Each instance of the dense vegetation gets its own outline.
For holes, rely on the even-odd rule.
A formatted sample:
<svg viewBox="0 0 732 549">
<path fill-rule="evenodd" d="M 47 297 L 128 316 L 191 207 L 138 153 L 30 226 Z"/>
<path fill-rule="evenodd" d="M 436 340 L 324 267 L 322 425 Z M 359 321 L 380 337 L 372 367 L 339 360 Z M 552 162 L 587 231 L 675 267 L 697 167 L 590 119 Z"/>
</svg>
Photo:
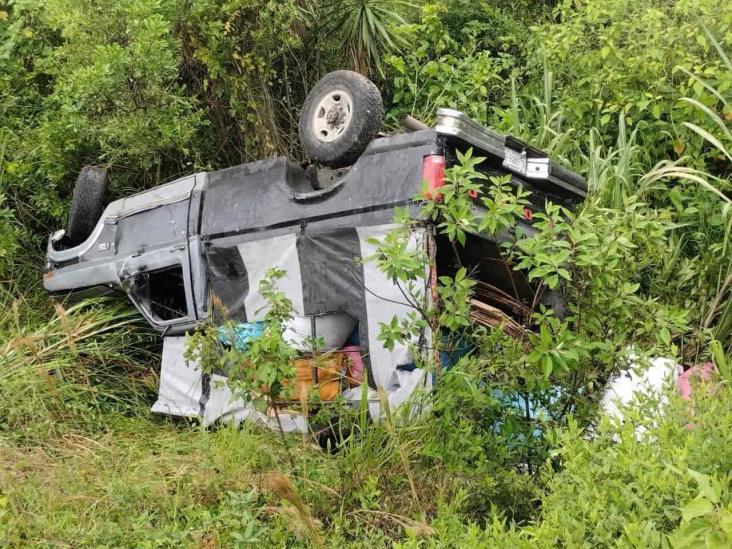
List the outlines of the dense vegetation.
<svg viewBox="0 0 732 549">
<path fill-rule="evenodd" d="M 727 358 L 732 352 L 732 131 L 732 5 L 709 0 L 479 1 L 396 2 L 381 0 L 200 0 L 1 0 L 0 15 L 0 544 L 9 546 L 210 547 L 235 545 L 570 547 L 728 547 L 732 541 L 732 392 Z M 540 285 L 562 289 L 569 301 L 564 319 L 537 308 L 527 347 L 499 333 L 466 328 L 465 299 L 472 285 L 461 273 L 442 281 L 443 308 L 427 320 L 473 340 L 481 350 L 441 376 L 429 413 L 407 422 L 395 415 L 382 425 L 362 429 L 356 416 L 350 439 L 337 454 L 326 454 L 297 438 L 288 441 L 290 456 L 278 436 L 249 427 L 210 431 L 152 416 L 148 411 L 155 391 L 158 342 L 123 302 L 92 302 L 70 307 L 54 306 L 39 286 L 46 234 L 64 225 L 73 180 L 84 163 L 106 164 L 115 196 L 169 181 L 180 175 L 278 154 L 303 158 L 296 139 L 298 110 L 309 87 L 327 71 L 343 67 L 357 68 L 380 84 L 391 128 L 405 112 L 429 122 L 438 106 L 458 107 L 483 123 L 536 144 L 587 178 L 591 193 L 583 207 L 570 214 L 550 205 L 537 218 L 538 234 L 506 248 L 506 255 Z M 694 403 L 643 399 L 622 425 L 597 416 L 596 403 L 605 380 L 626 363 L 631 352 L 638 356 L 669 356 L 687 365 L 714 359 L 720 372 L 712 392 L 696 391 Z M 477 226 L 492 233 L 511 226 L 522 200 L 497 183 L 483 199 L 494 215 L 487 221 L 465 216 L 464 191 L 476 184 L 475 159 L 467 155 L 449 176 L 445 202 L 426 206 L 458 246 L 461 232 Z M 382 246 L 384 268 L 407 265 L 392 275 L 408 280 L 416 258 L 404 254 L 397 234 Z M 519 394 L 547 410 L 528 425 L 498 394 Z M 384 332 L 387 342 L 409 326 Z"/>
</svg>

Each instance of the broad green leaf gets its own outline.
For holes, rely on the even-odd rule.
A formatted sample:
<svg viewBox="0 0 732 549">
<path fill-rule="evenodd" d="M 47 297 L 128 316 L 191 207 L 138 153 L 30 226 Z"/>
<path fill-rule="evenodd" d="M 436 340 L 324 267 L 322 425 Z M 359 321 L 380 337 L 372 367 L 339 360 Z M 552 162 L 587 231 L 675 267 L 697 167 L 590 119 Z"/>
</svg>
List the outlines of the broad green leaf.
<svg viewBox="0 0 732 549">
<path fill-rule="evenodd" d="M 688 522 L 694 519 L 711 513 L 714 509 L 713 504 L 708 500 L 702 497 L 698 497 L 688 503 L 683 507 L 681 509 L 682 516 L 684 521 Z"/>
</svg>

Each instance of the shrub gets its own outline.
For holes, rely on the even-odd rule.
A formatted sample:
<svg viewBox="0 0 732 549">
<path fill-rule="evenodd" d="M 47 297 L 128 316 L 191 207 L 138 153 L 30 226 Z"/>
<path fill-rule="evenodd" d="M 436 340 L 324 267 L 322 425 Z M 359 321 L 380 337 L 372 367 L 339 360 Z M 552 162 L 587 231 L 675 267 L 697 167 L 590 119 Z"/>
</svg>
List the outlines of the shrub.
<svg viewBox="0 0 732 549">
<path fill-rule="evenodd" d="M 317 64 L 306 70 L 298 63 L 309 55 L 318 56 L 322 46 L 313 42 L 304 47 L 303 40 L 311 37 L 295 2 L 183 2 L 177 1 L 69 2 L 61 0 L 40 3 L 31 0 L 10 2 L 0 22 L 0 87 L 2 94 L 4 168 L 0 191 L 11 196 L 19 223 L 34 230 L 63 222 L 73 181 L 82 165 L 96 162 L 110 168 L 112 194 L 124 194 L 205 168 L 223 167 L 284 152 L 299 154 L 295 139 L 297 110 L 308 87 L 321 70 Z"/>
<path fill-rule="evenodd" d="M 676 2 L 623 0 L 601 0 L 593 2 L 559 2 L 553 13 L 553 20 L 534 26 L 528 49 L 535 53 L 528 66 L 530 95 L 539 93 L 544 62 L 548 62 L 556 77 L 559 107 L 573 128 L 597 126 L 607 143 L 617 132 L 618 115 L 622 113 L 628 127 L 641 124 L 643 144 L 652 163 L 679 154 L 688 148 L 699 150 L 699 142 L 680 123 L 696 117 L 688 105 L 676 103 L 679 98 L 690 93 L 697 97 L 704 95 L 704 87 L 689 77 L 689 72 L 701 74 L 713 84 L 731 85 L 722 63 L 714 54 L 714 48 L 703 29 L 705 24 L 715 36 L 726 37 L 732 22 L 732 11 L 715 1 L 701 0 Z"/>
<path fill-rule="evenodd" d="M 53 310 L 38 289 L 40 234 L 62 222 L 73 179 L 82 163 L 101 162 L 110 167 L 113 194 L 126 194 L 198 169 L 218 168 L 283 152 L 299 158 L 295 119 L 308 85 L 340 62 L 344 35 L 320 33 L 322 15 L 337 2 L 127 0 L 120 2 L 10 0 L 0 4 L 0 181 L 1 369 L 0 398 L 0 540 L 10 545 L 55 544 L 156 546 L 319 543 L 322 530 L 330 545 L 554 547 L 615 546 L 658 547 L 728 546 L 730 542 L 730 383 L 698 391 L 692 404 L 671 399 L 662 412 L 653 397 L 626 412 L 625 425 L 597 419 L 596 403 L 605 381 L 631 354 L 665 353 L 691 364 L 712 355 L 721 370 L 730 345 L 730 281 L 729 134 L 729 7 L 706 0 L 561 2 L 455 1 L 389 12 L 376 34 L 394 41 L 382 61 L 391 123 L 406 112 L 430 122 L 438 106 L 451 106 L 546 149 L 587 176 L 591 196 L 573 213 L 548 203 L 536 216 L 534 236 L 521 235 L 505 250 L 539 290 L 561 291 L 569 302 L 564 315 L 533 304 L 525 341 L 471 326 L 467 300 L 474 286 L 466 268 L 440 280 L 441 305 L 403 325 L 384 325 L 381 336 L 386 345 L 425 325 L 433 328 L 433 344 L 442 345 L 441 330 L 473 343 L 473 353 L 437 377 L 436 389 L 419 417 L 391 410 L 382 424 L 367 425 L 365 409 L 344 413 L 343 442 L 337 454 L 323 454 L 293 437 L 285 438 L 297 461 L 273 437 L 256 429 L 205 431 L 146 417 L 155 379 L 146 362 L 155 338 L 134 324 L 130 309 L 100 301 Z M 481 199 L 492 215 L 475 220 L 466 192 L 479 189 L 478 159 L 467 153 L 448 174 L 442 200 L 424 211 L 457 247 L 472 229 L 495 234 L 512 226 L 527 198 L 496 178 Z M 237 381 L 244 391 L 289 374 L 290 355 L 271 317 L 271 335 L 253 349 L 259 367 Z M 378 261 L 404 283 L 423 271 L 426 254 L 405 254 L 405 229 L 384 240 Z M 345 49 L 362 65 L 378 65 L 371 50 L 354 34 Z M 657 160 L 682 156 L 687 160 L 641 177 Z M 219 345 L 216 331 L 198 334 Z M 394 7 L 380 0 L 353 4 Z M 673 179 L 683 171 L 696 185 Z"/>
<path fill-rule="evenodd" d="M 443 19 L 450 10 L 443 4 L 427 4 L 422 9 L 420 22 L 401 26 L 398 31 L 403 41 L 412 45 L 400 53 L 387 55 L 385 59 L 387 67 L 386 80 L 390 100 L 393 106 L 386 115 L 389 120 L 396 121 L 402 114 L 410 114 L 427 123 L 433 122 L 437 107 L 457 108 L 484 123 L 488 122 L 489 105 L 507 91 L 506 76 L 515 63 L 509 53 L 485 50 L 479 37 L 490 28 L 488 24 L 472 21 L 466 24 L 459 39 L 451 34 Z"/>
<path fill-rule="evenodd" d="M 603 419 L 592 435 L 573 421 L 556 437 L 554 450 L 544 469 L 546 488 L 540 497 L 540 515 L 532 525 L 519 528 L 509 525 L 500 517 L 503 509 L 496 505 L 487 525 L 465 524 L 450 507 L 443 507 L 432 524 L 438 532 L 440 542 L 430 542 L 427 546 L 534 547 L 678 547 L 726 547 L 732 539 L 729 519 L 732 500 L 731 464 L 727 451 L 731 418 L 729 385 L 723 384 L 712 395 L 700 391 L 694 401 L 692 415 L 688 402 L 675 398 L 660 411 L 658 397 L 646 398 L 627 409 L 623 424 Z M 648 428 L 643 436 L 637 435 L 639 425 Z M 402 547 L 422 546 L 415 541 L 406 543 Z"/>
</svg>

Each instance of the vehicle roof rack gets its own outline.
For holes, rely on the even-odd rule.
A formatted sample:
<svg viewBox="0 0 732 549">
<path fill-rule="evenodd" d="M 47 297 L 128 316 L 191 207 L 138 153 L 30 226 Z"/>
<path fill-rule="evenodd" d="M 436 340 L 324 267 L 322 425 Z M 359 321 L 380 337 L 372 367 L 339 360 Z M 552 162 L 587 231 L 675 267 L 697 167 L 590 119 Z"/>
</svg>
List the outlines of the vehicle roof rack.
<svg viewBox="0 0 732 549">
<path fill-rule="evenodd" d="M 470 118 L 464 113 L 455 109 L 439 108 L 437 112 L 437 121 L 434 129 L 440 135 L 452 142 L 458 141 L 465 145 L 474 147 L 500 161 L 503 168 L 521 178 L 533 180 L 544 180 L 565 190 L 583 197 L 587 195 L 587 185 L 584 178 L 553 161 L 543 152 L 512 136 L 506 136 L 488 129 Z"/>
</svg>

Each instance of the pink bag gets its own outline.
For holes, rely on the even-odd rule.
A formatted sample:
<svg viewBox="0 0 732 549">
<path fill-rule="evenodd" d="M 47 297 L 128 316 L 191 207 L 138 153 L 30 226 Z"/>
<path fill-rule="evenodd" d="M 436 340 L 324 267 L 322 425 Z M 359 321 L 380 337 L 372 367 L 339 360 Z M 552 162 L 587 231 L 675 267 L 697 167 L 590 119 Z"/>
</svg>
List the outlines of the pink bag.
<svg viewBox="0 0 732 549">
<path fill-rule="evenodd" d="M 692 377 L 696 377 L 700 380 L 707 381 L 710 379 L 715 368 L 713 362 L 707 362 L 709 363 L 695 365 L 678 376 L 677 381 L 677 388 L 682 399 L 686 400 L 690 400 L 692 389 Z"/>
<path fill-rule="evenodd" d="M 360 352 L 360 347 L 356 345 L 350 345 L 341 348 L 339 351 L 345 355 L 348 359 L 349 364 L 346 369 L 346 380 L 349 385 L 353 386 L 360 385 L 364 380 L 363 361 Z"/>
</svg>

